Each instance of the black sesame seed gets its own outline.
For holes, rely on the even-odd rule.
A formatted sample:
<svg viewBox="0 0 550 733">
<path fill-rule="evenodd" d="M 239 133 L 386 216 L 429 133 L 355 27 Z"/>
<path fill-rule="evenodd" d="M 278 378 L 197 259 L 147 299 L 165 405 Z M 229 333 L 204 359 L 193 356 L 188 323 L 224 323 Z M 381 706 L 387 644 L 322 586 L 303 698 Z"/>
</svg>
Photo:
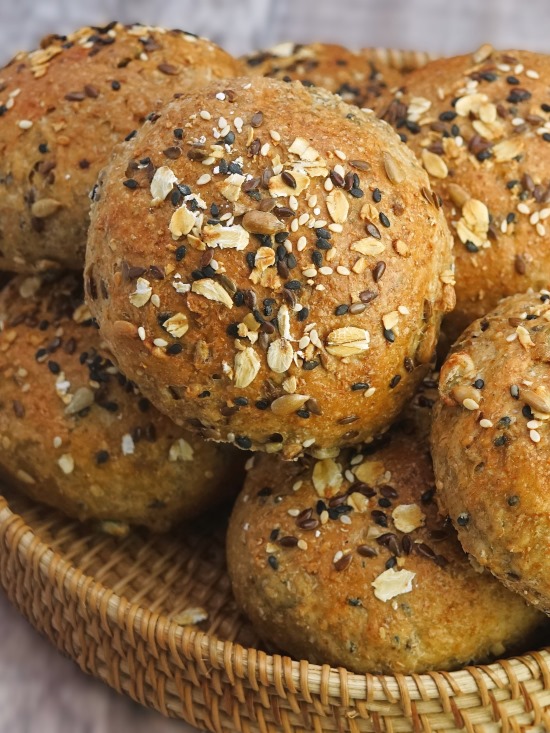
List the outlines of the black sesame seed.
<svg viewBox="0 0 550 733">
<path fill-rule="evenodd" d="M 452 121 L 457 117 L 457 113 L 453 110 L 443 111 L 439 116 L 439 119 L 444 122 L 448 122 Z"/>
<path fill-rule="evenodd" d="M 479 247 L 473 242 L 469 240 L 467 240 L 465 244 L 465 248 L 471 253 L 475 253 L 479 252 Z"/>
<path fill-rule="evenodd" d="M 48 143 L 40 143 L 38 147 L 40 153 L 45 154 L 49 152 L 49 150 L 47 144 Z"/>
<path fill-rule="evenodd" d="M 128 188 L 132 190 L 133 190 L 137 189 L 139 184 L 138 183 L 135 179 L 128 179 L 123 181 L 123 185 Z"/>
<path fill-rule="evenodd" d="M 354 391 L 366 390 L 370 388 L 369 384 L 365 382 L 358 382 L 351 385 L 351 390 Z"/>
<path fill-rule="evenodd" d="M 335 315 L 339 316 L 344 315 L 349 312 L 349 308 L 347 305 L 343 304 L 338 306 L 335 310 Z"/>
<path fill-rule="evenodd" d="M 547 142 L 550 142 L 550 133 L 546 132 L 542 134 L 542 139 Z"/>
<path fill-rule="evenodd" d="M 270 555 L 269 557 L 268 555 L 268 563 L 273 570 L 278 570 L 279 564 L 277 559 L 274 555 Z"/>
<path fill-rule="evenodd" d="M 296 291 L 300 290 L 302 286 L 300 282 L 297 280 L 291 280 L 286 283 L 285 284 L 284 286 L 287 290 Z"/>
<path fill-rule="evenodd" d="M 480 390 L 483 389 L 485 384 L 483 379 L 479 378 L 478 380 L 477 378 L 473 384 L 473 385 L 475 388 Z"/>
<path fill-rule="evenodd" d="M 392 389 L 396 387 L 399 383 L 401 380 L 401 376 L 399 375 L 395 375 L 391 380 L 389 384 L 389 387 Z"/>
<path fill-rule="evenodd" d="M 493 443 L 495 447 L 501 447 L 505 445 L 508 441 L 509 440 L 507 436 L 505 434 L 501 434 L 501 435 L 494 439 Z"/>
<path fill-rule="evenodd" d="M 96 462 L 99 465 L 105 464 L 109 459 L 110 458 L 110 454 L 105 450 L 99 450 L 101 451 L 97 452 L 95 456 Z"/>
<path fill-rule="evenodd" d="M 308 318 L 309 314 L 309 308 L 305 307 L 303 307 L 297 314 L 297 319 L 300 323 L 304 321 Z"/>
<path fill-rule="evenodd" d="M 511 385 L 510 389 L 510 393 L 513 398 L 517 400 L 518 398 L 519 400 L 519 386 L 517 385 Z"/>
<path fill-rule="evenodd" d="M 390 221 L 386 215 L 382 212 L 380 212 L 379 217 L 380 221 L 384 227 L 389 228 L 391 225 Z"/>
<path fill-rule="evenodd" d="M 255 407 L 260 410 L 265 410 L 269 408 L 269 403 L 266 399 L 262 399 L 255 402 Z"/>
<path fill-rule="evenodd" d="M 386 266 L 385 262 L 379 261 L 373 269 L 372 274 L 374 282 L 378 282 L 381 278 L 385 272 Z"/>
<path fill-rule="evenodd" d="M 236 436 L 235 438 L 235 442 L 237 446 L 241 448 L 241 449 L 248 450 L 252 447 L 252 443 L 251 439 L 245 436 Z"/>
<path fill-rule="evenodd" d="M 463 527 L 467 526 L 470 520 L 469 514 L 463 513 L 459 515 L 458 514 L 457 521 L 458 525 Z"/>
<path fill-rule="evenodd" d="M 176 355 L 181 353 L 183 349 L 183 348 L 182 344 L 178 343 L 174 343 L 169 345 L 166 349 L 166 353 L 169 355 Z"/>
<path fill-rule="evenodd" d="M 57 375 L 59 374 L 61 370 L 60 366 L 57 362 L 53 361 L 48 361 L 47 365 L 49 369 L 52 374 Z"/>
<path fill-rule="evenodd" d="M 358 187 L 352 187 L 349 192 L 352 197 L 357 198 L 362 198 L 364 195 L 364 191 Z"/>
<path fill-rule="evenodd" d="M 315 229 L 316 236 L 321 239 L 331 239 L 331 234 L 330 230 L 321 227 Z"/>
<path fill-rule="evenodd" d="M 513 495 L 513 496 L 508 497 L 507 502 L 510 507 L 514 507 L 518 505 L 520 500 L 518 496 L 517 495 Z"/>
<path fill-rule="evenodd" d="M 116 81 L 118 80 L 113 80 L 111 83 L 111 88 L 116 91 L 120 90 L 121 86 L 120 82 Z"/>
<path fill-rule="evenodd" d="M 380 190 L 381 189 L 375 188 L 372 193 L 372 198 L 375 203 L 379 203 L 380 202 L 382 198 L 382 194 Z"/>
<path fill-rule="evenodd" d="M 175 251 L 175 255 L 176 261 L 180 261 L 183 260 L 186 254 L 186 246 L 184 245 L 180 245 Z"/>
<path fill-rule="evenodd" d="M 507 76 L 506 80 L 508 84 L 513 85 L 519 85 L 520 83 L 519 79 L 517 77 L 510 75 L 511 76 Z"/>
</svg>

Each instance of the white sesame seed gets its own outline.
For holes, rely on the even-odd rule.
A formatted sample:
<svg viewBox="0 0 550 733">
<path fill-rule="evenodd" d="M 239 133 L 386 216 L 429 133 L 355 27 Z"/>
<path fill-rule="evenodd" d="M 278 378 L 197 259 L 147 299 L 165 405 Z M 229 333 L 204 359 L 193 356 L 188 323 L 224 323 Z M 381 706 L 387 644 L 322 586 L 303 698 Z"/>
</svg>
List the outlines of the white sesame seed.
<svg viewBox="0 0 550 733">
<path fill-rule="evenodd" d="M 304 349 L 309 345 L 310 341 L 309 335 L 305 335 L 299 340 L 298 345 L 299 349 L 303 350 Z"/>
<path fill-rule="evenodd" d="M 160 298 L 158 294 L 153 294 L 150 299 L 152 304 L 157 308 L 161 307 L 160 306 Z"/>
<path fill-rule="evenodd" d="M 75 463 L 72 455 L 68 454 L 63 454 L 58 460 L 57 462 L 63 473 L 67 475 L 71 474 L 74 470 Z"/>
<path fill-rule="evenodd" d="M 353 523 L 352 522 L 351 518 L 347 515 L 341 515 L 340 518 L 340 520 L 342 524 L 350 525 Z"/>
<path fill-rule="evenodd" d="M 297 232 L 299 228 L 299 226 L 298 219 L 294 218 L 291 223 L 290 228 L 292 232 Z"/>
<path fill-rule="evenodd" d="M 327 276 L 333 274 L 333 268 L 326 266 L 324 266 L 319 269 L 319 271 L 320 273 Z"/>
<path fill-rule="evenodd" d="M 507 232 L 508 227 L 508 223 L 506 219 L 504 219 L 502 220 L 500 228 L 502 233 L 506 234 Z"/>
<path fill-rule="evenodd" d="M 53 447 L 55 448 L 59 448 L 62 444 L 62 438 L 59 436 L 55 436 L 53 442 Z"/>
<path fill-rule="evenodd" d="M 542 237 L 545 236 L 546 232 L 545 226 L 540 222 L 536 224 L 536 230 L 538 235 Z"/>
<path fill-rule="evenodd" d="M 337 266 L 336 270 L 338 274 L 348 276 L 352 273 L 350 271 L 347 267 L 343 266 Z"/>
<path fill-rule="evenodd" d="M 276 142 L 278 142 L 281 140 L 281 136 L 279 132 L 275 130 L 271 130 L 270 133 L 271 138 Z"/>
<path fill-rule="evenodd" d="M 222 92 L 218 92 L 216 95 L 216 98 L 221 101 L 223 101 L 226 99 L 226 95 Z"/>
<path fill-rule="evenodd" d="M 520 202 L 517 206 L 517 209 L 520 213 L 528 215 L 530 214 L 530 210 L 528 206 L 524 202 Z"/>
<path fill-rule="evenodd" d="M 125 434 L 122 438 L 121 448 L 123 455 L 130 455 L 134 454 L 135 448 L 134 440 L 130 434 Z"/>
<path fill-rule="evenodd" d="M 297 544 L 298 548 L 305 551 L 306 549 L 307 551 L 308 546 L 306 541 L 302 539 L 300 539 Z"/>
<path fill-rule="evenodd" d="M 517 339 L 517 333 L 513 332 L 515 333 L 513 333 L 506 337 L 506 340 L 509 344 Z"/>
<path fill-rule="evenodd" d="M 304 448 L 308 448 L 312 446 L 315 442 L 315 438 L 310 438 L 303 441 L 302 444 Z"/>
<path fill-rule="evenodd" d="M 539 420 L 530 420 L 527 424 L 527 428 L 532 429 L 537 429 L 543 425 L 543 422 Z"/>
<path fill-rule="evenodd" d="M 308 205 L 312 208 L 314 208 L 316 206 L 317 202 L 317 195 L 311 195 L 308 200 Z"/>
<path fill-rule="evenodd" d="M 492 421 L 486 418 L 482 418 L 479 423 L 482 428 L 489 428 L 493 426 L 493 425 Z"/>
<path fill-rule="evenodd" d="M 315 286 L 315 290 L 320 291 L 325 291 L 326 288 L 325 287 L 322 283 L 320 283 Z"/>
<path fill-rule="evenodd" d="M 532 69 L 528 69 L 525 73 L 528 78 L 533 79 L 539 79 L 539 75 L 538 72 Z"/>
<path fill-rule="evenodd" d="M 339 164 L 336 164 L 334 167 L 334 172 L 342 177 L 346 176 L 345 175 L 345 170 L 343 166 Z"/>
<path fill-rule="evenodd" d="M 324 184 L 324 189 L 328 192 L 332 191 L 334 187 L 334 185 L 331 180 L 330 178 L 326 178 Z"/>
<path fill-rule="evenodd" d="M 409 310 L 406 306 L 402 305 L 399 305 L 398 308 L 399 313 L 403 315 L 407 315 L 411 312 Z"/>
<path fill-rule="evenodd" d="M 299 490 L 303 484 L 303 482 L 302 480 L 298 480 L 293 484 L 292 488 L 295 492 Z"/>
<path fill-rule="evenodd" d="M 335 233 L 342 233 L 343 229 L 343 225 L 336 223 L 331 223 L 328 227 L 329 230 Z"/>
<path fill-rule="evenodd" d="M 317 276 L 317 271 L 314 267 L 310 267 L 302 271 L 302 274 L 307 278 L 312 278 Z"/>
<path fill-rule="evenodd" d="M 539 212 L 535 211 L 530 215 L 529 222 L 532 226 L 538 223 L 540 216 Z"/>
<path fill-rule="evenodd" d="M 343 552 L 340 550 L 336 552 L 333 558 L 333 563 L 335 563 L 343 557 Z"/>
<path fill-rule="evenodd" d="M 33 122 L 29 120 L 20 120 L 18 123 L 18 127 L 23 130 L 27 130 L 31 128 L 33 126 Z"/>
<path fill-rule="evenodd" d="M 526 121 L 522 118 L 520 117 L 516 117 L 512 119 L 512 125 L 517 127 L 523 125 L 525 122 Z"/>
<path fill-rule="evenodd" d="M 289 197 L 289 206 L 293 211 L 297 211 L 298 207 L 298 201 L 296 197 L 297 196 L 291 195 Z"/>
<path fill-rule="evenodd" d="M 242 128 L 244 123 L 242 118 L 237 116 L 234 120 L 234 125 L 238 133 L 242 133 Z"/>
<path fill-rule="evenodd" d="M 375 387 L 371 387 L 364 392 L 364 397 L 369 398 L 367 397 L 371 397 L 375 393 L 376 389 Z"/>
<path fill-rule="evenodd" d="M 292 517 L 296 517 L 300 514 L 300 510 L 298 509 L 289 509 L 287 513 L 288 513 L 288 515 Z"/>
<path fill-rule="evenodd" d="M 224 138 L 228 135 L 231 130 L 231 129 L 230 125 L 225 121 L 227 120 L 223 120 L 224 124 L 224 126 L 220 125 L 220 137 Z M 220 118 L 220 122 L 222 121 Z"/>
<path fill-rule="evenodd" d="M 143 326 L 139 326 L 141 327 L 138 327 L 138 334 L 139 338 L 143 341 L 145 340 L 146 336 L 145 330 Z"/>
<path fill-rule="evenodd" d="M 541 210 L 539 214 L 539 217 L 541 221 L 546 220 L 550 215 L 550 208 L 545 208 Z"/>
<path fill-rule="evenodd" d="M 534 443 L 539 443 L 541 439 L 541 437 L 538 431 L 534 430 L 530 430 L 529 434 L 531 439 Z"/>
<path fill-rule="evenodd" d="M 200 186 L 205 185 L 211 181 L 211 175 L 209 174 L 204 174 L 198 178 L 196 182 L 197 185 Z"/>
<path fill-rule="evenodd" d="M 270 145 L 267 141 L 261 148 L 260 150 L 260 154 L 265 157 L 266 156 L 267 156 L 271 146 Z"/>
<path fill-rule="evenodd" d="M 302 226 L 306 224 L 309 221 L 310 215 L 308 212 L 303 212 L 305 213 L 301 214 L 298 220 L 299 225 Z"/>
<path fill-rule="evenodd" d="M 306 237 L 302 236 L 298 239 L 297 246 L 297 250 L 300 252 L 304 250 L 307 245 L 307 242 Z"/>
<path fill-rule="evenodd" d="M 335 150 L 335 155 L 341 160 L 346 160 L 347 158 L 346 154 L 343 151 L 339 150 Z"/>
<path fill-rule="evenodd" d="M 474 399 L 470 398 L 465 398 L 462 403 L 463 407 L 471 411 L 479 409 L 479 405 Z"/>
<path fill-rule="evenodd" d="M 200 117 L 204 120 L 210 120 L 211 118 L 211 114 L 206 110 L 201 110 L 200 113 Z"/>
<path fill-rule="evenodd" d="M 158 347 L 160 348 L 164 348 L 168 345 L 168 341 L 162 338 L 157 338 L 153 340 L 153 344 Z"/>
</svg>

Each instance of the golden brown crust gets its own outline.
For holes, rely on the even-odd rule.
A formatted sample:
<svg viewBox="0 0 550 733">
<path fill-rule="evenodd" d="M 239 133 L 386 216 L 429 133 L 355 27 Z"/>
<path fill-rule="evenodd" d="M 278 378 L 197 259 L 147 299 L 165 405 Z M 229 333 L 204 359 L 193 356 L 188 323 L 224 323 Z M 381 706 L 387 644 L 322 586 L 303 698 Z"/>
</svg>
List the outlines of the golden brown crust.
<svg viewBox="0 0 550 733">
<path fill-rule="evenodd" d="M 389 426 L 428 369 L 442 314 L 453 306 L 450 239 L 443 217 L 427 186 L 427 176 L 389 126 L 325 91 L 258 77 L 221 82 L 169 105 L 155 124 L 147 123 L 134 140 L 118 149 L 98 188 L 88 246 L 86 278 L 88 301 L 105 338 L 121 366 L 160 410 L 211 438 L 295 457 L 305 450 L 326 450 L 374 437 Z M 168 160 L 163 151 L 176 144 L 181 154 Z M 184 142 L 174 141 L 173 127 L 185 128 Z"/>
<path fill-rule="evenodd" d="M 104 520 L 103 527 L 121 529 L 121 524 L 143 524 L 155 530 L 166 530 L 176 522 L 188 519 L 230 497 L 239 481 L 242 458 L 234 449 L 205 443 L 162 416 L 112 364 L 82 298 L 81 278 L 70 274 L 57 281 L 21 276 L 11 281 L 0 296 L 0 475 L 26 494 L 82 520 Z"/>
<path fill-rule="evenodd" d="M 318 86 L 337 94 L 346 102 L 361 107 L 377 108 L 378 101 L 384 92 L 398 88 L 402 82 L 402 73 L 373 59 L 371 52 L 354 52 L 341 46 L 333 44 L 315 43 L 306 45 L 286 42 L 269 49 L 258 51 L 242 58 L 249 73 L 279 79 L 283 81 L 300 81 L 306 86 Z"/>
<path fill-rule="evenodd" d="M 148 115 L 173 96 L 215 78 L 237 75 L 241 64 L 211 42 L 180 31 L 112 23 L 104 28 L 83 28 L 68 36 L 49 36 L 42 41 L 41 48 L 31 53 L 19 53 L 0 73 L 0 268 L 22 272 L 37 271 L 53 267 L 82 268 L 88 223 L 89 195 L 115 144 L 134 132 Z"/>
<path fill-rule="evenodd" d="M 550 584 L 548 570 L 548 546 L 550 507 L 548 492 L 550 444 L 550 349 L 550 293 L 543 291 L 513 296 L 502 301 L 496 309 L 470 326 L 455 345 L 441 371 L 440 386 L 441 399 L 434 411 L 432 447 L 440 500 L 456 527 L 465 550 L 510 588 L 520 593 L 546 613 L 550 613 Z"/>
<path fill-rule="evenodd" d="M 522 643 L 544 618 L 487 574 L 475 571 L 464 554 L 453 530 L 438 514 L 434 498 L 434 481 L 427 444 L 417 441 L 415 424 L 390 431 L 378 449 L 359 447 L 341 454 L 335 461 L 304 459 L 296 463 L 280 462 L 276 457 L 256 455 L 231 519 L 227 539 L 228 567 L 237 601 L 261 636 L 300 659 L 346 667 L 357 672 L 404 673 L 457 668 L 471 661 L 485 661 Z"/>
<path fill-rule="evenodd" d="M 442 197 L 445 212 L 455 237 L 457 309 L 446 319 L 444 328 L 453 342 L 467 325 L 493 308 L 502 297 L 533 288 L 545 287 L 550 273 L 550 230 L 545 222 L 550 210 L 550 95 L 549 90 L 550 56 L 523 51 L 500 52 L 484 47 L 474 54 L 434 61 L 405 77 L 405 93 L 394 95 L 382 116 L 406 136 L 410 146 L 423 160 L 435 191 Z"/>
</svg>

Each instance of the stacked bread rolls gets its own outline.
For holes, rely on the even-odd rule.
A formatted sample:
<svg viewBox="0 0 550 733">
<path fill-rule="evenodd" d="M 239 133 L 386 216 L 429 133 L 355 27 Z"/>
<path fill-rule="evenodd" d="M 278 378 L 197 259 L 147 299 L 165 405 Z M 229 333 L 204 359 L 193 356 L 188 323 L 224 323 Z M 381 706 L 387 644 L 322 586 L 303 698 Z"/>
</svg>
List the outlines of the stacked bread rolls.
<svg viewBox="0 0 550 733">
<path fill-rule="evenodd" d="M 546 93 L 544 57 L 522 52 L 499 54 L 489 49 L 404 74 L 376 63 L 372 54 L 324 44 L 285 44 L 238 59 L 191 33 L 116 24 L 46 39 L 39 51 L 19 55 L 3 70 L 0 127 L 3 136 L 0 266 L 18 273 L 0 292 L 0 475 L 19 490 L 105 531 L 124 533 L 139 524 L 161 532 L 226 500 L 241 489 L 229 522 L 226 557 L 236 600 L 267 644 L 307 659 L 364 672 L 419 672 L 483 661 L 535 643 L 550 602 L 542 552 L 530 552 L 545 534 L 544 501 L 532 509 L 530 474 L 545 477 L 546 363 L 546 290 L 517 297 L 469 328 L 442 368 L 441 399 L 433 367 L 442 319 L 448 334 L 523 285 L 544 287 L 545 275 L 528 266 L 544 239 Z M 453 239 L 478 259 L 466 265 L 457 257 L 458 316 L 455 308 Z M 514 259 L 515 275 L 494 292 L 504 253 Z M 506 357 L 513 386 L 507 391 L 495 368 Z M 487 490 L 502 486 L 498 512 L 491 512 Z"/>
</svg>

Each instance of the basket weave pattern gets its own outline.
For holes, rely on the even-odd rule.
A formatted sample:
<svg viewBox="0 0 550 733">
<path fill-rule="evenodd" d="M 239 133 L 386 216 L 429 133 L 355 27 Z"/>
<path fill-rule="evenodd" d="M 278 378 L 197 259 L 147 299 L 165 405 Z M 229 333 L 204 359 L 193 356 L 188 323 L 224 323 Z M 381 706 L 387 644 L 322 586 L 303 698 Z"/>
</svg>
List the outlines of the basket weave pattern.
<svg viewBox="0 0 550 733">
<path fill-rule="evenodd" d="M 120 540 L 90 532 L 56 512 L 7 493 L 0 500 L 0 582 L 10 598 L 31 623 L 84 670 L 137 701 L 168 716 L 182 718 L 197 727 L 221 733 L 238 730 L 247 733 L 326 731 L 381 731 L 476 731 L 550 731 L 550 652 L 543 651 L 484 667 L 473 667 L 453 673 L 386 676 L 360 675 L 260 651 L 252 631 L 236 611 L 225 571 L 222 529 L 206 532 L 204 528 L 164 537 L 136 535 Z M 207 633 L 175 623 L 171 618 L 191 606 L 203 606 L 209 613 Z"/>
<path fill-rule="evenodd" d="M 161 537 L 138 533 L 121 540 L 96 533 L 48 508 L 42 507 L 0 488 L 0 583 L 13 603 L 59 650 L 76 661 L 80 668 L 144 705 L 216 733 L 294 733 L 323 732 L 428 733 L 432 731 L 465 731 L 469 733 L 542 733 L 550 730 L 550 649 L 486 666 L 471 667 L 457 672 L 390 676 L 360 675 L 263 651 L 255 634 L 235 608 L 225 568 L 224 527 L 195 526 Z M 424 64 L 430 57 L 425 53 L 372 49 L 370 57 L 406 71 Z M 209 614 L 203 630 L 178 624 L 177 616 L 190 607 L 203 607 Z"/>
</svg>

